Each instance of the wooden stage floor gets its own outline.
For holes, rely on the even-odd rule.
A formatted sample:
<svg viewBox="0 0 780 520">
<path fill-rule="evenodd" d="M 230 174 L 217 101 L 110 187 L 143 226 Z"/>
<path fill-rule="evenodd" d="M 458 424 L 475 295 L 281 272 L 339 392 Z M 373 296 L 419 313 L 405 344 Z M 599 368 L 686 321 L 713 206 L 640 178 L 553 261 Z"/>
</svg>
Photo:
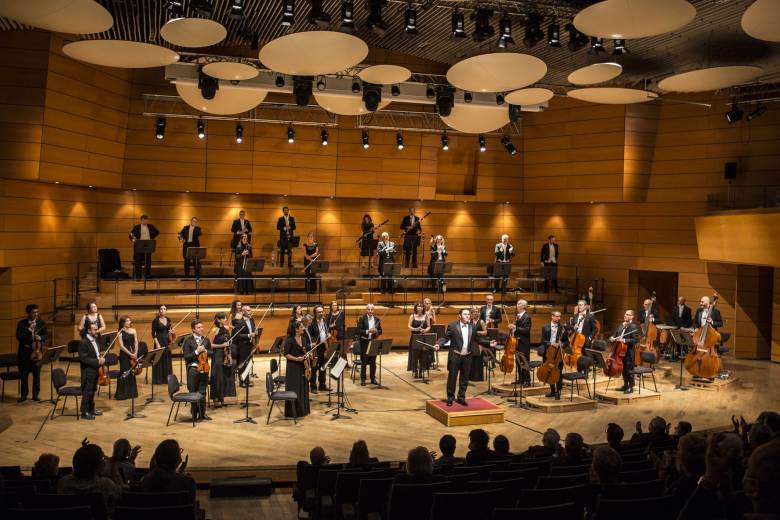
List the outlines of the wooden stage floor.
<svg viewBox="0 0 780 520">
<path fill-rule="evenodd" d="M 411 447 L 421 445 L 437 451 L 439 437 L 448 432 L 458 439 L 458 454 L 465 454 L 469 426 L 447 428 L 425 413 L 425 400 L 444 396 L 446 372 L 443 368 L 447 355 L 441 356 L 442 370 L 432 371 L 430 384 L 415 382 L 406 371 L 407 352 L 399 351 L 384 357 L 383 365 L 383 389 L 346 382 L 347 396 L 359 414 L 346 414 L 352 418 L 333 421 L 324 403 L 326 394 L 312 395 L 312 413 L 297 424 L 283 419 L 278 411 L 273 412 L 271 425 L 265 425 L 267 409 L 263 382 L 270 356 L 255 357 L 255 370 L 261 375 L 250 392 L 251 414 L 259 424 L 233 424 L 245 414 L 236 403 L 221 409 L 209 409 L 214 421 L 199 424 L 194 428 L 182 416 L 190 415 L 183 407 L 177 424 L 166 427 L 165 422 L 170 406 L 164 387 L 157 385 L 154 391 L 166 402 L 145 404 L 150 388 L 139 379 L 140 398 L 136 400 L 136 410 L 146 417 L 123 421 L 131 402 L 108 400 L 104 389 L 96 404 L 105 414 L 94 421 L 78 421 L 73 417 L 59 417 L 47 423 L 37 441 L 32 440 L 51 404 L 30 402 L 15 403 L 16 384 L 6 384 L 6 401 L 0 405 L 0 465 L 20 464 L 29 468 L 40 453 L 51 452 L 60 455 L 63 465 L 70 465 L 71 455 L 85 436 L 109 453 L 114 439 L 125 436 L 131 443 L 143 445 L 138 464 L 146 465 L 157 443 L 166 438 L 175 437 L 189 454 L 190 468 L 203 480 L 244 469 L 243 474 L 272 475 L 277 481 L 293 478 L 292 468 L 297 460 L 306 458 L 311 447 L 322 445 L 334 462 L 346 460 L 352 443 L 358 439 L 366 439 L 372 455 L 384 460 L 403 460 Z M 582 433 L 588 443 L 604 442 L 606 423 L 618 422 L 630 437 L 636 421 L 641 420 L 644 426 L 656 414 L 672 421 L 689 420 L 696 430 L 728 426 L 732 414 L 741 414 L 751 421 L 762 410 L 780 410 L 780 365 L 755 361 L 739 361 L 729 358 L 725 365 L 739 380 L 720 392 L 691 389 L 686 392 L 675 391 L 679 365 L 662 364 L 657 373 L 661 399 L 637 402 L 627 406 L 600 403 L 594 410 L 552 414 L 509 407 L 504 398 L 487 396 L 492 401 L 506 408 L 506 422 L 485 426 L 492 436 L 503 434 L 508 436 L 513 450 L 522 450 L 531 443 L 540 443 L 539 433 L 552 426 L 563 436 L 572 430 Z M 470 397 L 487 390 L 487 381 L 469 387 Z M 42 376 L 42 398 L 49 395 L 47 369 Z M 73 364 L 68 384 L 78 384 L 78 366 Z M 69 400 L 69 412 L 73 412 L 73 401 Z"/>
</svg>

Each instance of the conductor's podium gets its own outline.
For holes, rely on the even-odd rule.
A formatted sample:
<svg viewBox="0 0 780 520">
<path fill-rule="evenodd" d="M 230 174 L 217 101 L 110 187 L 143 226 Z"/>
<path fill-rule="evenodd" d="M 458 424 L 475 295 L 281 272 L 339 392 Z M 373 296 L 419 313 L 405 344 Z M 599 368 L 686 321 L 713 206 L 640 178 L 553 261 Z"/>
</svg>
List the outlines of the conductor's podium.
<svg viewBox="0 0 780 520">
<path fill-rule="evenodd" d="M 466 398 L 466 400 L 469 406 L 464 406 L 454 402 L 449 408 L 444 399 L 436 399 L 426 401 L 426 413 L 446 426 L 465 426 L 498 423 L 504 423 L 504 409 L 490 401 L 481 397 Z"/>
</svg>

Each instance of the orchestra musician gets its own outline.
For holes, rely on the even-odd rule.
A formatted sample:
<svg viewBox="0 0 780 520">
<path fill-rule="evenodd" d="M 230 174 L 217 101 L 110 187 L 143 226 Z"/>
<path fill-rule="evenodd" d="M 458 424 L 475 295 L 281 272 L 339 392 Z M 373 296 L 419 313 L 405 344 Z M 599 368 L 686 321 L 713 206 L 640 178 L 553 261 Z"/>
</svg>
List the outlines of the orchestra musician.
<svg viewBox="0 0 780 520">
<path fill-rule="evenodd" d="M 295 218 L 291 216 L 289 208 L 286 206 L 282 208 L 283 215 L 278 218 L 276 227 L 279 232 L 279 243 L 278 258 L 280 267 L 284 267 L 284 256 L 286 253 L 288 260 L 288 267 L 292 269 L 292 247 L 295 228 L 296 230 Z"/>
<path fill-rule="evenodd" d="M 484 381 L 484 369 L 486 361 L 484 347 L 480 345 L 480 356 L 472 356 L 471 368 L 469 376 L 469 381 L 474 382 Z M 481 319 L 479 309 L 477 306 L 472 306 L 470 313 L 471 320 L 477 332 L 478 340 L 487 336 L 487 327 L 485 322 Z"/>
<path fill-rule="evenodd" d="M 287 336 L 291 337 L 294 336 L 296 325 L 301 322 L 303 318 L 303 307 L 300 305 L 295 305 L 292 309 L 290 318 L 288 323 L 287 332 Z"/>
<path fill-rule="evenodd" d="M 316 357 L 316 366 L 322 366 L 325 362 L 325 352 L 329 336 L 329 325 L 324 313 L 324 308 L 321 304 L 317 304 L 314 308 L 314 317 L 313 322 L 309 327 L 309 333 L 313 342 L 312 348 L 316 344 L 316 351 L 311 354 Z M 310 381 L 311 392 L 316 393 L 320 390 L 327 391 L 326 372 L 318 370 L 312 370 Z M 317 385 L 317 374 L 319 374 L 319 385 Z"/>
<path fill-rule="evenodd" d="M 370 383 L 374 385 L 378 384 L 376 380 L 376 356 L 371 356 L 367 355 L 368 348 L 371 341 L 380 337 L 382 333 L 382 326 L 379 318 L 374 315 L 374 305 L 370 303 L 366 305 L 366 313 L 357 320 L 357 333 L 359 338 L 361 369 L 361 386 L 366 386 L 366 366 L 368 365 L 370 369 Z"/>
<path fill-rule="evenodd" d="M 624 321 L 620 323 L 615 332 L 610 339 L 611 343 L 623 335 L 623 340 L 627 348 L 624 356 L 622 360 L 623 370 L 622 376 L 623 376 L 624 385 L 616 390 L 622 391 L 626 394 L 633 393 L 634 385 L 634 381 L 631 372 L 634 368 L 635 352 L 635 348 L 640 339 L 641 333 L 640 326 L 634 320 L 634 311 L 628 308 L 624 315 Z"/>
<path fill-rule="evenodd" d="M 413 378 L 422 378 L 425 371 L 429 369 L 432 361 L 429 351 L 420 349 L 413 343 L 415 335 L 429 332 L 431 327 L 423 305 L 421 302 L 414 303 L 413 312 L 408 319 L 407 327 L 410 332 L 409 347 L 407 365 L 407 371 L 413 371 Z"/>
<path fill-rule="evenodd" d="M 711 303 L 711 300 L 709 296 L 703 296 L 700 300 L 700 304 L 695 314 L 693 326 L 696 328 L 702 327 L 705 323 L 709 323 L 716 330 L 722 326 L 723 326 L 723 320 L 719 309 L 713 308 L 709 314 L 709 307 Z"/>
<path fill-rule="evenodd" d="M 138 359 L 139 353 L 139 343 L 136 329 L 132 325 L 131 317 L 126 315 L 120 317 L 118 324 L 118 335 L 117 342 L 119 346 L 119 363 L 120 373 L 123 374 L 129 370 L 134 362 Z M 118 377 L 116 385 L 115 400 L 124 400 L 138 397 L 137 387 L 134 373 L 126 377 Z"/>
<path fill-rule="evenodd" d="M 374 236 L 374 231 L 375 227 L 372 218 L 369 214 L 365 214 L 361 222 L 361 237 L 359 241 L 360 252 L 359 267 L 363 268 L 363 258 L 367 259 L 368 272 L 370 272 L 371 266 L 371 261 L 374 251 L 372 247 Z"/>
<path fill-rule="evenodd" d="M 152 368 L 152 379 L 154 384 L 167 384 L 167 376 L 172 373 L 172 361 L 170 349 L 170 345 L 172 324 L 170 319 L 167 315 L 167 306 L 161 305 L 158 310 L 157 315 L 153 320 L 151 326 L 151 336 L 153 340 L 155 349 L 163 348 L 164 349 L 158 362 Z"/>
<path fill-rule="evenodd" d="M 677 304 L 671 317 L 672 317 L 671 324 L 679 328 L 691 328 L 693 323 L 691 308 L 686 305 L 686 299 L 682 296 L 677 299 Z"/>
<path fill-rule="evenodd" d="M 566 352 L 569 348 L 569 340 L 565 328 L 561 323 L 561 314 L 558 310 L 551 313 L 551 322 L 542 326 L 540 341 L 541 343 L 539 353 L 543 360 L 545 359 L 546 349 L 552 344 L 557 344 Z M 545 397 L 552 397 L 556 400 L 560 400 L 560 394 L 563 382 L 563 378 L 559 377 L 556 383 L 550 385 L 550 391 Z M 563 357 L 557 367 L 562 373 L 563 369 Z"/>
<path fill-rule="evenodd" d="M 383 232 L 381 235 L 381 239 L 377 247 L 378 261 L 378 265 L 380 277 L 380 293 L 393 292 L 393 280 L 392 276 L 384 276 L 384 266 L 388 263 L 393 263 L 395 252 L 395 243 L 390 241 L 388 232 Z"/>
<path fill-rule="evenodd" d="M 423 301 L 423 305 L 425 310 L 425 313 L 428 319 L 430 325 L 432 326 L 436 324 L 436 309 L 433 307 L 431 299 L 426 297 Z"/>
<path fill-rule="evenodd" d="M 258 333 L 255 322 L 252 317 L 252 307 L 245 303 L 241 308 L 241 314 L 239 318 L 232 320 L 232 324 L 234 337 L 233 340 L 235 347 L 235 360 L 236 366 L 242 365 L 249 356 L 252 349 L 257 339 Z M 240 380 L 239 384 L 242 388 L 248 385 L 252 386 L 247 382 Z"/>
<path fill-rule="evenodd" d="M 154 225 L 150 224 L 148 215 L 143 214 L 140 218 L 140 223 L 135 225 L 129 234 L 129 238 L 134 245 L 133 263 L 134 261 L 134 278 L 137 280 L 141 278 L 142 268 L 145 278 L 151 278 L 151 253 L 144 254 L 135 252 L 135 245 L 138 240 L 154 240 L 159 235 L 159 231 Z"/>
<path fill-rule="evenodd" d="M 486 328 L 498 328 L 502 320 L 502 316 L 500 308 L 496 307 L 494 304 L 494 296 L 491 294 L 487 294 L 485 300 L 485 305 L 480 308 L 479 317 L 485 324 Z"/>
<path fill-rule="evenodd" d="M 187 258 L 187 251 L 189 247 L 200 247 L 200 238 L 202 234 L 202 230 L 196 217 L 192 217 L 189 225 L 184 226 L 177 237 L 182 245 L 182 254 L 184 262 L 184 273 L 185 277 L 190 277 L 190 265 L 194 266 L 195 270 L 195 276 L 200 278 L 200 263 Z"/>
<path fill-rule="evenodd" d="M 551 286 L 557 294 L 558 292 L 557 270 L 559 257 L 559 248 L 555 235 L 549 235 L 546 243 L 542 245 L 540 259 L 542 267 L 542 273 L 544 280 L 544 292 L 550 292 Z"/>
<path fill-rule="evenodd" d="M 517 340 L 517 352 L 525 353 L 526 359 L 530 360 L 530 333 L 532 324 L 530 315 L 526 312 L 528 305 L 527 300 L 519 299 L 516 305 L 516 315 L 514 323 L 509 323 L 508 328 Z M 518 367 L 519 381 L 524 388 L 530 386 L 530 372 L 524 367 Z"/>
<path fill-rule="evenodd" d="M 511 259 L 515 255 L 513 246 L 509 242 L 509 235 L 504 233 L 501 237 L 500 242 L 495 245 L 494 253 L 496 263 L 511 263 Z M 496 277 L 493 292 L 499 291 L 504 292 L 507 286 L 508 278 L 502 277 Z"/>
<path fill-rule="evenodd" d="M 16 338 L 18 342 L 17 361 L 20 378 L 20 386 L 21 394 L 18 401 L 23 403 L 27 398 L 29 390 L 29 377 L 32 373 L 33 384 L 32 395 L 33 401 L 39 401 L 41 364 L 37 361 L 32 359 L 33 345 L 36 341 L 44 342 L 48 334 L 45 322 L 40 319 L 38 304 L 28 304 L 25 309 L 27 317 L 19 321 L 16 328 Z"/>
<path fill-rule="evenodd" d="M 99 367 L 105 365 L 105 359 L 99 349 L 98 342 L 97 326 L 94 322 L 89 324 L 86 334 L 80 341 L 78 351 L 78 358 L 80 366 L 80 373 L 82 397 L 80 409 L 80 418 L 88 420 L 94 420 L 96 416 L 102 415 L 101 411 L 95 409 L 94 396 L 97 388 Z"/>
<path fill-rule="evenodd" d="M 327 319 L 328 327 L 329 331 L 336 330 L 336 339 L 340 341 L 344 339 L 346 334 L 345 331 L 345 314 L 341 310 L 338 302 L 334 300 L 331 302 Z M 342 357 L 346 357 L 346 353 L 342 349 L 341 353 Z"/>
<path fill-rule="evenodd" d="M 404 268 L 408 267 L 417 268 L 417 253 L 420 241 L 420 236 L 422 232 L 421 221 L 415 214 L 415 209 L 410 206 L 409 212 L 402 220 L 400 227 L 403 232 L 403 236 Z"/>
<path fill-rule="evenodd" d="M 569 321 L 569 327 L 582 334 L 585 338 L 585 344 L 582 348 L 590 348 L 591 343 L 596 332 L 596 324 L 595 319 L 589 310 L 589 306 L 583 298 L 577 302 L 574 316 L 571 317 Z"/>
<path fill-rule="evenodd" d="M 214 318 L 213 326 L 210 331 L 208 339 L 212 346 L 212 360 L 210 386 L 210 396 L 216 408 L 224 406 L 224 397 L 233 397 L 237 395 L 234 375 L 235 365 L 231 351 L 230 334 L 228 327 L 228 318 L 224 312 L 217 312 Z"/>
<path fill-rule="evenodd" d="M 434 265 L 438 262 L 444 263 L 448 254 L 446 248 L 445 240 L 442 235 L 436 235 L 430 242 L 430 258 L 428 268 L 428 275 L 433 279 L 434 275 Z M 432 280 L 432 285 L 436 288 L 441 288 L 443 285 L 443 280 L 442 278 L 443 274 L 437 275 L 437 280 Z"/>
<path fill-rule="evenodd" d="M 235 261 L 234 270 L 237 280 L 236 282 L 238 294 L 250 294 L 254 292 L 254 282 L 251 278 L 252 274 L 248 267 L 248 260 L 252 258 L 252 246 L 249 242 L 248 235 L 244 234 L 235 249 Z"/>
<path fill-rule="evenodd" d="M 292 336 L 288 336 L 284 344 L 284 355 L 287 362 L 285 373 L 285 390 L 295 392 L 297 396 L 296 401 L 285 401 L 285 417 L 302 417 L 308 415 L 310 411 L 309 394 L 309 385 L 305 377 L 305 355 L 308 347 L 303 337 L 305 329 L 304 323 L 300 321 L 295 324 Z"/>
<path fill-rule="evenodd" d="M 650 299 L 645 299 L 643 302 L 643 307 L 638 313 L 638 323 L 643 324 L 649 322 L 657 324 L 661 323 L 661 321 L 657 306 L 653 305 L 653 301 Z"/>
<path fill-rule="evenodd" d="M 189 392 L 199 392 L 202 398 L 197 402 L 192 403 L 191 408 L 192 415 L 195 421 L 212 420 L 206 413 L 206 401 L 207 387 L 209 379 L 209 372 L 199 369 L 199 357 L 204 353 L 211 358 L 214 355 L 208 338 L 204 336 L 204 325 L 202 320 L 197 319 L 192 321 L 191 326 L 192 334 L 186 338 L 182 346 L 183 359 L 187 367 L 187 387 Z"/>
<path fill-rule="evenodd" d="M 231 232 L 232 234 L 230 246 L 234 250 L 240 241 L 242 235 L 247 235 L 249 241 L 251 244 L 252 230 L 252 226 L 250 221 L 246 217 L 246 213 L 243 209 L 239 211 L 239 218 L 233 221 L 231 227 Z"/>
<path fill-rule="evenodd" d="M 106 330 L 106 323 L 99 311 L 97 304 L 93 301 L 87 304 L 85 313 L 82 317 L 78 326 L 80 337 L 84 337 L 87 331 L 89 324 L 95 322 L 98 326 L 97 333 L 100 334 Z"/>
<path fill-rule="evenodd" d="M 304 252 L 303 258 L 306 291 L 311 294 L 316 292 L 317 283 L 315 274 L 312 271 L 311 265 L 319 258 L 320 254 L 318 243 L 316 241 L 314 231 L 307 232 L 307 239 L 303 246 Z"/>
</svg>

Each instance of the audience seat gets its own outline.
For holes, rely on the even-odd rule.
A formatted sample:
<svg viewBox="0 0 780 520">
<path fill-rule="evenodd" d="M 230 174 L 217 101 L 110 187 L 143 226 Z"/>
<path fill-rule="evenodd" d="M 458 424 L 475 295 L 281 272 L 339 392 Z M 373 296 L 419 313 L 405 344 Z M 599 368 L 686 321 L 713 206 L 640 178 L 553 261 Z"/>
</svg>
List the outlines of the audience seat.
<svg viewBox="0 0 780 520">
<path fill-rule="evenodd" d="M 556 465 L 551 467 L 550 472 L 550 476 L 562 476 L 577 475 L 588 474 L 590 471 L 590 464 L 585 465 Z"/>
<path fill-rule="evenodd" d="M 453 492 L 466 491 L 468 487 L 468 483 L 472 481 L 480 480 L 480 477 L 478 473 L 464 473 L 454 474 L 455 473 L 444 476 L 451 485 L 448 491 Z"/>
<path fill-rule="evenodd" d="M 36 520 L 95 520 L 88 506 L 75 506 L 73 507 L 51 508 L 29 508 L 21 509 L 17 508 L 8 510 L 8 518 L 13 519 Z"/>
<path fill-rule="evenodd" d="M 578 475 L 556 476 L 540 476 L 537 483 L 537 489 L 548 489 L 570 487 L 585 484 L 589 481 L 589 474 L 582 474 Z"/>
<path fill-rule="evenodd" d="M 589 484 L 582 484 L 561 488 L 539 489 L 527 489 L 522 491 L 520 496 L 519 505 L 526 507 L 545 507 L 559 504 L 563 500 L 570 501 L 576 504 L 580 515 L 590 504 L 594 500 L 593 489 Z"/>
<path fill-rule="evenodd" d="M 357 501 L 360 481 L 363 479 L 377 479 L 391 476 L 386 469 L 377 469 L 379 470 L 350 472 L 351 471 L 342 471 L 337 473 L 334 489 L 334 502 L 336 514 L 339 518 L 353 518 L 355 515 L 355 505 Z"/>
<path fill-rule="evenodd" d="M 675 518 L 677 511 L 674 510 L 675 501 L 674 503 L 675 496 L 669 495 L 665 496 L 641 499 L 604 499 L 600 500 L 595 514 L 593 520 L 624 520 L 627 518 Z M 641 515 L 637 514 L 641 511 Z"/>
<path fill-rule="evenodd" d="M 387 507 L 389 503 L 391 490 L 395 479 L 389 478 L 382 479 L 363 479 L 359 481 L 357 502 L 356 505 L 356 520 L 367 520 L 371 514 L 379 514 L 382 519 L 388 518 L 387 511 Z"/>
<path fill-rule="evenodd" d="M 661 479 L 643 482 L 622 483 L 603 485 L 600 495 L 600 499 L 633 499 L 657 497 L 662 495 L 664 491 L 664 483 Z"/>
<path fill-rule="evenodd" d="M 578 519 L 582 517 L 581 513 L 576 504 L 568 502 L 549 506 L 514 508 L 511 509 L 497 508 L 493 510 L 492 520 L 567 520 Z"/>
<path fill-rule="evenodd" d="M 111 520 L 192 520 L 197 517 L 195 507 L 192 503 L 187 505 L 174 505 L 162 507 L 128 507 L 120 506 L 116 507 Z"/>
<path fill-rule="evenodd" d="M 173 506 L 186 505 L 191 504 L 188 491 L 162 492 L 144 492 L 124 491 L 117 505 L 124 507 L 152 507 Z"/>
<path fill-rule="evenodd" d="M 633 471 L 637 471 L 655 467 L 652 461 L 646 458 L 643 460 L 638 460 L 626 462 L 624 458 L 621 468 L 621 472 Z"/>
<path fill-rule="evenodd" d="M 482 481 L 472 481 L 468 483 L 467 491 L 478 491 L 494 489 L 502 490 L 501 498 L 495 504 L 496 507 L 514 507 L 517 503 L 520 497 L 522 490 L 531 488 L 531 484 L 526 480 L 522 478 L 513 478 L 515 479 Z"/>
<path fill-rule="evenodd" d="M 658 473 L 656 469 L 652 467 L 634 471 L 621 471 L 619 475 L 619 480 L 624 483 L 641 482 L 658 479 Z"/>
<path fill-rule="evenodd" d="M 487 465 L 471 466 L 457 466 L 453 468 L 452 475 L 477 473 L 478 479 L 486 481 L 491 471 L 498 470 L 499 468 L 492 464 L 485 464 Z"/>
<path fill-rule="evenodd" d="M 435 493 L 446 492 L 451 483 L 442 481 L 441 483 L 421 484 L 394 484 L 391 489 L 388 510 L 387 520 L 429 520 Z"/>
<path fill-rule="evenodd" d="M 504 494 L 504 489 L 487 490 L 453 493 L 438 493 L 434 494 L 430 517 L 431 520 L 451 520 L 459 518 L 479 519 L 484 518 L 489 518 L 493 509 L 500 503 Z"/>
<path fill-rule="evenodd" d="M 91 517 L 95 520 L 104 520 L 108 517 L 108 513 L 104 497 L 99 493 L 71 494 L 47 494 L 37 493 L 34 498 L 34 502 L 25 504 L 26 507 L 41 509 L 55 509 L 85 507 L 89 508 L 91 512 Z M 53 513 L 52 518 L 57 517 Z"/>
<path fill-rule="evenodd" d="M 332 518 L 334 515 L 334 499 L 336 483 L 339 473 L 346 472 L 358 473 L 364 471 L 360 468 L 349 468 L 338 467 L 334 468 L 323 468 L 318 472 L 315 496 L 315 513 L 317 518 Z"/>
</svg>

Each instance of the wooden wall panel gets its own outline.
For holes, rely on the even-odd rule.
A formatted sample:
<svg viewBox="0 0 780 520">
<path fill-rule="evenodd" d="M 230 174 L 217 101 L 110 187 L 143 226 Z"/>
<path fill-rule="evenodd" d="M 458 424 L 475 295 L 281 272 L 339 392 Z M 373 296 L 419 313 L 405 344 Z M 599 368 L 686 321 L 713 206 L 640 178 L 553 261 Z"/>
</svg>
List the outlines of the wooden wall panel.
<svg viewBox="0 0 780 520">
<path fill-rule="evenodd" d="M 780 362 L 780 269 L 776 268 L 775 267 L 773 275 L 773 288 L 772 311 L 772 333 L 771 356 L 771 360 L 775 362 Z"/>
</svg>

